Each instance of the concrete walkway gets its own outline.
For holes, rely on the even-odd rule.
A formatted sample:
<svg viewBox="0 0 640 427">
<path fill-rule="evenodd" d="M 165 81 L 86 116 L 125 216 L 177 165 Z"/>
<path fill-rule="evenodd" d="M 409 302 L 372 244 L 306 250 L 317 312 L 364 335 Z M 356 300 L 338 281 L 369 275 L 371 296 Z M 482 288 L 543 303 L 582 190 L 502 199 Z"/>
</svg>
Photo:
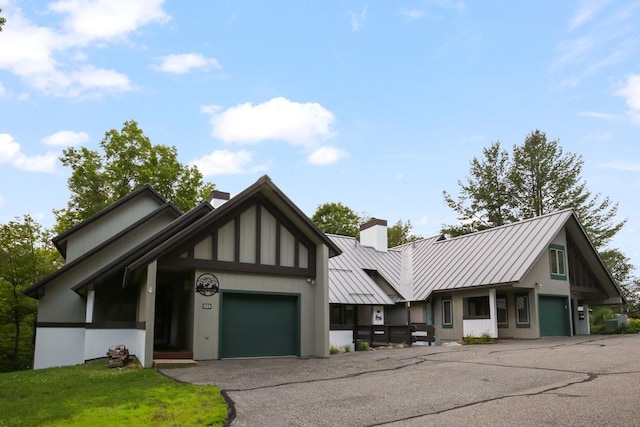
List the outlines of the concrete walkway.
<svg viewBox="0 0 640 427">
<path fill-rule="evenodd" d="M 527 341 L 515 340 L 488 345 L 421 347 L 340 354 L 326 359 L 305 359 L 287 358 L 228 360 L 199 362 L 197 367 L 162 370 L 165 374 L 178 380 L 198 384 L 215 384 L 225 391 L 234 404 L 236 414 L 232 426 L 375 426 L 379 425 L 438 426 L 460 425 L 511 426 L 567 425 L 571 426 L 640 425 L 640 334 L 629 335 L 553 338 Z"/>
</svg>

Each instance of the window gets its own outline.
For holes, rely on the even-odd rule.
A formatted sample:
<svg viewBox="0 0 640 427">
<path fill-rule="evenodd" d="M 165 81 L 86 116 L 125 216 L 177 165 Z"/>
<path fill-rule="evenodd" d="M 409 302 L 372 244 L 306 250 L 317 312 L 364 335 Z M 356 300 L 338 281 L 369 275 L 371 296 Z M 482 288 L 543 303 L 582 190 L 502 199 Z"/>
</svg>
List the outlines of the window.
<svg viewBox="0 0 640 427">
<path fill-rule="evenodd" d="M 330 304 L 330 324 L 336 326 L 353 326 L 355 323 L 355 311 L 353 305 Z"/>
<path fill-rule="evenodd" d="M 551 278 L 558 280 L 567 280 L 565 257 L 565 250 L 563 246 L 557 245 L 550 245 L 550 256 Z"/>
<path fill-rule="evenodd" d="M 453 328 L 452 302 L 451 298 L 446 298 L 442 300 L 442 328 Z"/>
<path fill-rule="evenodd" d="M 507 297 L 503 295 L 498 295 L 496 299 L 497 321 L 498 327 L 508 327 L 508 316 L 507 301 Z"/>
<path fill-rule="evenodd" d="M 475 297 L 465 298 L 464 303 L 465 311 L 464 315 L 466 319 L 486 319 L 490 318 L 489 296 L 483 296 L 479 297 Z"/>
<path fill-rule="evenodd" d="M 529 310 L 529 299 L 527 294 L 520 294 L 516 296 L 516 327 L 530 327 Z"/>
</svg>

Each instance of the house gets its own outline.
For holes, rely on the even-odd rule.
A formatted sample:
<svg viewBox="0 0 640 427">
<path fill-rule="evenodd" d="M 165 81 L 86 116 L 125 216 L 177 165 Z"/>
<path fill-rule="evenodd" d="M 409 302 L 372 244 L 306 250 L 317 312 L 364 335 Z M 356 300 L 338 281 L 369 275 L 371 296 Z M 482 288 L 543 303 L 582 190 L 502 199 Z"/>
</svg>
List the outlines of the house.
<svg viewBox="0 0 640 427">
<path fill-rule="evenodd" d="M 184 214 L 147 184 L 55 238 L 54 243 L 67 262 L 63 267 L 24 292 L 39 300 L 37 320 L 34 368 L 77 364 L 104 356 L 111 345 L 125 344 L 146 368 L 152 366 L 154 358 L 169 356 L 202 360 L 232 357 L 279 356 L 329 356 L 328 259 L 341 253 L 339 248 L 321 232 L 266 175 L 233 198 L 227 193 L 215 191 L 211 199 Z"/>
<path fill-rule="evenodd" d="M 388 249 L 386 239 L 386 221 L 374 219 L 365 225 L 360 241 L 340 236 L 329 236 L 344 253 L 330 260 L 331 342 L 344 345 L 346 330 L 351 329 L 357 338 L 361 325 L 371 325 L 367 309 L 382 312 L 383 324 L 406 325 L 433 325 L 438 340 L 459 340 L 467 335 L 478 336 L 485 334 L 498 338 L 533 338 L 589 334 L 589 306 L 623 303 L 621 290 L 611 276 L 572 210 L 563 211 L 451 239 L 436 236 Z M 406 307 L 407 315 L 402 316 L 400 307 Z"/>
</svg>

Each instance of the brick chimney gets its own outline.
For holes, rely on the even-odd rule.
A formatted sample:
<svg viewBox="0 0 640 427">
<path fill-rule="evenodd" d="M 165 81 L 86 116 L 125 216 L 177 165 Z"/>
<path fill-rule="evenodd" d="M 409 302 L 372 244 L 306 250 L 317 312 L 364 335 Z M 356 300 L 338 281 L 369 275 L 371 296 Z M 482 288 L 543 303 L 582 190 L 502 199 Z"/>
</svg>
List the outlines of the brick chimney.
<svg viewBox="0 0 640 427">
<path fill-rule="evenodd" d="M 360 243 L 364 246 L 372 247 L 378 251 L 383 252 L 388 252 L 387 221 L 380 219 L 373 218 L 360 226 Z"/>
<path fill-rule="evenodd" d="M 230 200 L 230 193 L 216 190 L 213 190 L 211 194 L 208 199 L 209 203 L 215 208 L 219 207 L 226 202 Z"/>
</svg>

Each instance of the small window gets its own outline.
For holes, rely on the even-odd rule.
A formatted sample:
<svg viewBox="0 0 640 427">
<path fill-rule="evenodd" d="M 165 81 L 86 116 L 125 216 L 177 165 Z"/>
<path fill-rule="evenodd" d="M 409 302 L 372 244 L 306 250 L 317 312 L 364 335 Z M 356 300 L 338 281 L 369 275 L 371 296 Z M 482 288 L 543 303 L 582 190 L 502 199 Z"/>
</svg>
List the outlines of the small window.
<svg viewBox="0 0 640 427">
<path fill-rule="evenodd" d="M 516 295 L 516 327 L 530 327 L 529 308 L 529 299 L 527 294 Z"/>
<path fill-rule="evenodd" d="M 452 328 L 453 326 L 452 302 L 450 298 L 442 299 L 442 324 L 443 328 Z"/>
<path fill-rule="evenodd" d="M 566 280 L 567 278 L 566 272 L 565 251 L 563 246 L 557 245 L 550 245 L 550 256 L 551 278 L 558 280 Z"/>
<path fill-rule="evenodd" d="M 353 326 L 355 322 L 355 311 L 353 305 L 330 304 L 330 324 L 334 326 Z"/>
<path fill-rule="evenodd" d="M 480 297 L 472 297 L 464 299 L 465 313 L 465 318 L 470 319 L 486 319 L 490 318 L 489 296 L 482 296 Z"/>
<path fill-rule="evenodd" d="M 508 314 L 507 301 L 507 297 L 498 295 L 496 299 L 497 321 L 498 327 L 508 327 Z"/>
</svg>

